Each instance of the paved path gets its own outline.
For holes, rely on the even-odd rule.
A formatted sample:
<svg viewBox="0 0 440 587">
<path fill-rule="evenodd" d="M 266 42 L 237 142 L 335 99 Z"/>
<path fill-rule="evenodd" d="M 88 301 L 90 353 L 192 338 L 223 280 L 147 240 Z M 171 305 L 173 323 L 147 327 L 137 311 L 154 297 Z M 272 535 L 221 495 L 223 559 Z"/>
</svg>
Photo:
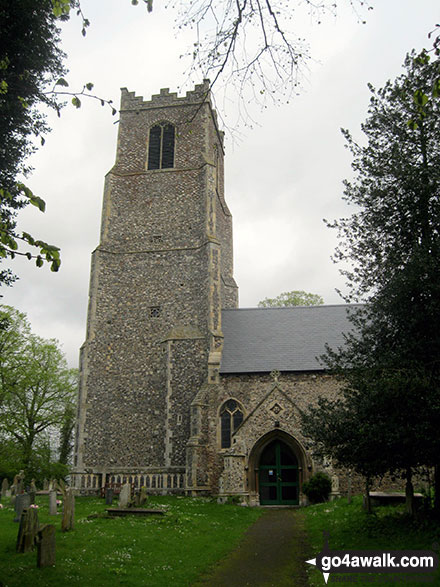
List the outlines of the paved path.
<svg viewBox="0 0 440 587">
<path fill-rule="evenodd" d="M 286 587 L 308 587 L 305 559 L 312 557 L 308 546 L 301 513 L 297 510 L 281 508 L 271 508 L 249 528 L 240 544 L 227 558 L 220 561 L 212 573 L 201 578 L 193 587 L 243 587 L 247 586 Z"/>
</svg>

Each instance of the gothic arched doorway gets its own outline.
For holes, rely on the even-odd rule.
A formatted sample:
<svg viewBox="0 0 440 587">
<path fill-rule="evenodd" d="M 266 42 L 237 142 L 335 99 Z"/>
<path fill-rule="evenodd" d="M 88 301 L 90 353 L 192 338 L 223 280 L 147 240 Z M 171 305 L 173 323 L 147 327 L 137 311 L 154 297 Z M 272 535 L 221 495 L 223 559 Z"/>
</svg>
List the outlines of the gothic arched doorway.
<svg viewBox="0 0 440 587">
<path fill-rule="evenodd" d="M 267 444 L 261 453 L 258 465 L 258 482 L 261 505 L 299 505 L 299 471 L 298 460 L 294 453 L 286 443 L 279 439 L 276 439 Z"/>
</svg>

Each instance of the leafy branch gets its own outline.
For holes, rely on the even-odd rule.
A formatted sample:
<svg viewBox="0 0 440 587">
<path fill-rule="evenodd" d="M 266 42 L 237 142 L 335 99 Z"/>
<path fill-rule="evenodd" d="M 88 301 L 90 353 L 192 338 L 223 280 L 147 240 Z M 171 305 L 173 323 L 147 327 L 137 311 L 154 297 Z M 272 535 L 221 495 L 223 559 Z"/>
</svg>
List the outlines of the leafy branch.
<svg viewBox="0 0 440 587">
<path fill-rule="evenodd" d="M 50 264 L 51 271 L 57 272 L 61 264 L 60 253 L 60 249 L 41 240 L 35 238 L 24 230 L 21 234 L 17 234 L 15 230 L 15 225 L 9 222 L 0 222 L 0 258 L 9 258 L 14 259 L 16 255 L 23 256 L 30 260 L 35 259 L 37 267 L 42 267 L 45 261 Z M 44 200 L 37 196 L 26 186 L 22 183 L 17 182 L 15 186 L 18 194 L 29 203 L 37 207 L 40 211 L 45 212 L 45 204 Z M 3 202 L 11 201 L 17 197 L 4 188 L 0 188 L 0 197 Z M 38 249 L 37 253 L 19 250 L 19 240 L 29 245 Z"/>
<path fill-rule="evenodd" d="M 57 86 L 64 87 L 69 87 L 68 83 L 64 78 L 60 78 L 55 83 L 52 89 L 46 92 L 45 95 L 58 96 L 73 96 L 71 101 L 74 106 L 79 109 L 82 104 L 80 97 L 90 98 L 99 101 L 102 106 L 108 105 L 112 111 L 112 115 L 115 115 L 118 111 L 114 108 L 112 99 L 105 99 L 99 96 L 90 93 L 94 86 L 94 83 L 89 82 L 84 85 L 81 91 L 72 91 L 56 90 Z M 61 116 L 61 107 L 58 103 L 54 102 L 54 106 L 59 117 Z"/>
</svg>

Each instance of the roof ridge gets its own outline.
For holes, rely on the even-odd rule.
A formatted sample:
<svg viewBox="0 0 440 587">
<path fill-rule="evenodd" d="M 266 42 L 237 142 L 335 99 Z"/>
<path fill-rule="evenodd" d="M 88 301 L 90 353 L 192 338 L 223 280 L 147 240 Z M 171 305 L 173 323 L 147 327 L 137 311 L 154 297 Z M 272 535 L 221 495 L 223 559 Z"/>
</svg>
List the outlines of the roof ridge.
<svg viewBox="0 0 440 587">
<path fill-rule="evenodd" d="M 311 309 L 333 308 L 335 307 L 342 308 L 347 308 L 364 306 L 366 304 L 358 303 L 353 303 L 351 304 L 328 304 L 296 306 L 287 306 L 265 307 L 255 307 L 233 308 L 223 308 L 222 311 L 230 311 L 234 312 L 239 311 L 251 311 L 256 310 L 260 311 L 273 310 Z"/>
</svg>

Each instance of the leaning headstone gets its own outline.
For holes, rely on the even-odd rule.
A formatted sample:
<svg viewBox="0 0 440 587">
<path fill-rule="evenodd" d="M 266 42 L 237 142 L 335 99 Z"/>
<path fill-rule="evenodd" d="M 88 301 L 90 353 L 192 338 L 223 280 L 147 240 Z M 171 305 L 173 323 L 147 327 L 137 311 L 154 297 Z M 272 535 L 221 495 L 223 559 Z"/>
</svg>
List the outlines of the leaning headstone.
<svg viewBox="0 0 440 587">
<path fill-rule="evenodd" d="M 33 550 L 36 543 L 37 532 L 39 528 L 38 513 L 36 508 L 29 508 L 22 511 L 16 546 L 16 551 L 19 553 L 24 553 Z"/>
<path fill-rule="evenodd" d="M 9 486 L 8 479 L 6 478 L 4 478 L 2 482 L 1 490 L 1 494 L 2 498 L 8 497 L 7 496 L 7 491 L 9 491 Z"/>
<path fill-rule="evenodd" d="M 43 489 L 44 491 L 48 491 L 49 489 L 49 481 L 46 479 L 44 479 L 43 484 Z"/>
<path fill-rule="evenodd" d="M 121 490 L 119 496 L 119 507 L 121 508 L 125 508 L 129 506 L 131 499 L 131 487 L 130 483 L 124 483 L 126 484 L 122 485 Z"/>
<path fill-rule="evenodd" d="M 55 525 L 43 525 L 38 531 L 37 538 L 37 565 L 40 569 L 42 567 L 55 566 Z"/>
<path fill-rule="evenodd" d="M 112 488 L 107 488 L 106 487 L 105 494 L 106 505 L 112 505 L 113 495 L 114 492 Z"/>
<path fill-rule="evenodd" d="M 35 493 L 37 492 L 37 488 L 35 483 L 35 479 L 32 479 L 30 485 L 30 492 L 34 492 Z"/>
<path fill-rule="evenodd" d="M 74 492 L 72 488 L 67 488 L 64 495 L 63 508 L 63 517 L 61 527 L 62 531 L 68 531 L 74 528 L 74 519 L 75 503 L 75 499 Z"/>
<path fill-rule="evenodd" d="M 56 515 L 57 513 L 57 492 L 52 490 L 49 494 L 49 515 Z"/>
<path fill-rule="evenodd" d="M 15 500 L 14 509 L 15 507 L 16 517 L 14 518 L 14 522 L 20 522 L 23 510 L 29 507 L 31 503 L 29 494 L 20 494 L 16 496 Z"/>
</svg>

